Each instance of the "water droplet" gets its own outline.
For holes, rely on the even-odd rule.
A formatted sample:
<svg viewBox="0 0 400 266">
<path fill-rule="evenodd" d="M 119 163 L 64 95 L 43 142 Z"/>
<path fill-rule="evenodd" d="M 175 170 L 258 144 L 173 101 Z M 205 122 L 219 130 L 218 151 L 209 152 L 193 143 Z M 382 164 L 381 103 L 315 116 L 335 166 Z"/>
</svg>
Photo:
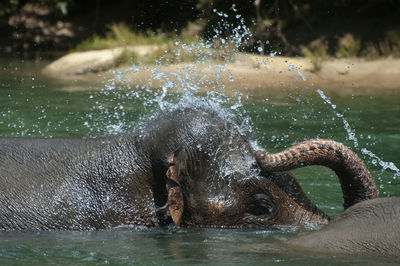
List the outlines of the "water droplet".
<svg viewBox="0 0 400 266">
<path fill-rule="evenodd" d="M 306 81 L 308 79 L 298 70 L 297 72 L 300 77 L 301 77 L 303 81 Z"/>
</svg>

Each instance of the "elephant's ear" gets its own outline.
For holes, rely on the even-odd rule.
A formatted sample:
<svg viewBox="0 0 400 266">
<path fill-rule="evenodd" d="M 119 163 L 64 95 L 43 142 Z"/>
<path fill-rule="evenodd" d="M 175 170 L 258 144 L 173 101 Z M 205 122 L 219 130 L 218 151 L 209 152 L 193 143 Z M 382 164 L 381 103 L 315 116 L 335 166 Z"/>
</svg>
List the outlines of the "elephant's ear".
<svg viewBox="0 0 400 266">
<path fill-rule="evenodd" d="M 168 169 L 166 173 L 166 185 L 168 192 L 168 200 L 165 206 L 166 210 L 166 214 L 171 217 L 175 224 L 178 229 L 182 220 L 182 216 L 184 209 L 184 203 L 182 191 L 180 185 L 180 174 L 187 174 L 187 170 L 186 166 L 188 157 L 186 152 L 184 149 L 180 148 L 169 156 L 167 160 L 169 165 Z"/>
</svg>

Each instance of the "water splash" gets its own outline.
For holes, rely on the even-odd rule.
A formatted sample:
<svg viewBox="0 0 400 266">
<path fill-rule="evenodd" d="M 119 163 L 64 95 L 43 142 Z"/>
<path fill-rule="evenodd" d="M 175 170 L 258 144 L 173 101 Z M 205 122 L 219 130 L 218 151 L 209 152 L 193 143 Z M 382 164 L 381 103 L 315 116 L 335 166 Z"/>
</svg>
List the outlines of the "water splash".
<svg viewBox="0 0 400 266">
<path fill-rule="evenodd" d="M 351 128 L 350 124 L 348 122 L 345 118 L 344 115 L 336 111 L 336 106 L 331 102 L 330 98 L 325 95 L 322 90 L 318 89 L 317 91 L 320 96 L 324 101 L 327 104 L 331 107 L 335 115 L 342 120 L 344 128 L 347 133 L 347 139 L 353 142 L 354 148 L 358 148 L 359 144 L 356 135 L 355 130 Z M 361 148 L 360 150 L 362 154 L 369 156 L 372 164 L 376 166 L 378 165 L 382 167 L 382 171 L 389 170 L 394 171 L 393 179 L 400 178 L 400 169 L 392 162 L 386 162 L 377 156 L 377 155 L 365 148 Z M 383 188 L 383 182 L 382 177 L 379 176 L 378 179 L 381 188 Z"/>
<path fill-rule="evenodd" d="M 304 81 L 308 80 L 307 79 L 298 69 L 297 72 L 298 74 L 302 79 Z"/>
<path fill-rule="evenodd" d="M 372 158 L 372 164 L 376 166 L 376 165 L 380 165 L 381 166 L 383 171 L 387 170 L 388 169 L 394 172 L 395 172 L 393 179 L 395 179 L 400 178 L 400 169 L 392 162 L 386 162 L 384 161 L 375 154 L 367 149 L 366 148 L 362 148 L 361 151 L 361 153 L 367 155 L 371 158 Z"/>
<path fill-rule="evenodd" d="M 227 22 L 228 14 L 214 10 L 215 14 L 221 18 L 214 30 L 214 35 L 208 40 L 200 40 L 195 43 L 186 43 L 179 40 L 172 41 L 173 47 L 169 53 L 174 53 L 174 57 L 178 58 L 183 54 L 189 54 L 194 56 L 194 61 L 190 64 L 181 63 L 179 67 L 167 68 L 173 63 L 165 59 L 167 54 L 163 54 L 154 60 L 155 65 L 146 65 L 136 64 L 121 70 L 111 70 L 113 76 L 100 91 L 94 92 L 90 97 L 95 103 L 93 110 L 101 113 L 102 121 L 96 121 L 89 114 L 84 124 L 91 130 L 93 136 L 102 135 L 96 128 L 106 128 L 108 132 L 102 134 L 124 132 L 132 126 L 125 126 L 131 124 L 122 113 L 125 109 L 124 105 L 114 107 L 110 104 L 117 99 L 136 103 L 141 111 L 139 122 L 135 126 L 143 123 L 163 112 L 173 109 L 177 106 L 186 106 L 191 105 L 195 102 L 203 102 L 214 106 L 220 111 L 229 104 L 231 110 L 241 117 L 245 117 L 241 93 L 236 91 L 230 96 L 225 94 L 226 83 L 234 82 L 234 78 L 227 69 L 227 64 L 234 60 L 241 46 L 245 45 L 251 36 L 251 30 L 245 26 L 244 19 L 237 13 L 236 6 L 232 5 L 231 10 L 234 14 L 237 21 L 236 26 Z M 138 79 L 142 75 L 147 77 L 140 80 L 139 84 L 132 88 L 132 79 Z M 244 118 L 243 129 L 251 123 L 250 118 Z M 230 37 L 225 37 L 226 29 L 231 29 Z M 228 56 L 221 57 L 221 50 L 227 51 Z M 208 63 L 214 60 L 213 64 Z"/>
<path fill-rule="evenodd" d="M 330 98 L 325 95 L 322 90 L 318 89 L 317 90 L 317 91 L 320 96 L 324 101 L 327 104 L 331 107 L 335 115 L 336 116 L 342 120 L 344 128 L 346 131 L 348 140 L 352 141 L 355 148 L 359 147 L 358 146 L 358 141 L 355 134 L 355 130 L 353 130 L 348 122 L 345 118 L 344 115 L 339 113 L 340 112 L 335 111 L 336 109 L 336 105 L 335 105 L 331 102 Z"/>
</svg>

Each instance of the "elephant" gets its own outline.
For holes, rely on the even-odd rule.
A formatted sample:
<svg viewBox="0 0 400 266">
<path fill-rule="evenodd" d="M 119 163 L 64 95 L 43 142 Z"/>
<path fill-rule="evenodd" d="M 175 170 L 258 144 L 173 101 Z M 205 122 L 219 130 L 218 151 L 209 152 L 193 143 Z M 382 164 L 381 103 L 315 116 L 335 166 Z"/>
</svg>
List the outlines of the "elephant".
<svg viewBox="0 0 400 266">
<path fill-rule="evenodd" d="M 134 226 L 163 227 L 269 228 L 279 225 L 327 224 L 330 219 L 309 200 L 294 176 L 285 170 L 289 167 L 279 165 L 273 170 L 268 169 L 267 155 L 262 152 L 256 152 L 249 132 L 243 129 L 232 114 L 205 104 L 192 107 L 178 107 L 163 113 L 130 133 L 94 138 L 72 139 L 44 139 L 0 138 L 0 230 L 92 230 Z M 375 183 L 361 160 L 345 146 L 329 140 L 318 140 L 320 145 L 317 149 L 300 147 L 297 151 L 287 154 L 290 167 L 314 163 L 325 164 L 335 170 L 342 184 L 346 208 L 363 201 L 376 198 L 378 193 Z M 283 161 L 273 157 L 272 161 Z M 310 151 L 319 151 L 311 155 Z"/>
<path fill-rule="evenodd" d="M 323 252 L 346 253 L 365 253 L 378 255 L 393 256 L 400 257 L 400 197 L 390 197 L 388 198 L 379 198 L 363 201 L 354 205 L 347 209 L 326 226 L 320 230 L 304 234 L 292 239 L 288 240 L 285 244 L 292 246 L 314 251 Z"/>
<path fill-rule="evenodd" d="M 341 144 L 328 140 L 316 140 L 303 141 L 279 153 L 273 154 L 267 154 L 261 151 L 257 151 L 256 158 L 259 165 L 263 171 L 268 172 L 293 169 L 299 167 L 315 164 L 328 166 L 340 176 L 341 186 L 344 193 L 344 207 L 345 211 L 320 230 L 302 234 L 285 242 L 285 245 L 321 252 L 352 253 L 363 253 L 396 256 L 400 256 L 400 198 L 396 197 L 386 198 L 378 198 L 378 191 L 367 169 L 357 156 L 352 156 L 352 152 Z M 314 154 L 328 152 L 329 148 L 336 151 L 328 156 L 319 157 Z M 341 160 L 348 161 L 345 165 L 341 164 Z M 349 200 L 348 195 L 354 195 Z M 368 193 L 367 200 L 364 193 Z M 360 190 L 360 187 L 369 188 Z M 357 181 L 354 177 L 360 177 Z M 356 184 L 362 182 L 361 186 Z"/>
</svg>

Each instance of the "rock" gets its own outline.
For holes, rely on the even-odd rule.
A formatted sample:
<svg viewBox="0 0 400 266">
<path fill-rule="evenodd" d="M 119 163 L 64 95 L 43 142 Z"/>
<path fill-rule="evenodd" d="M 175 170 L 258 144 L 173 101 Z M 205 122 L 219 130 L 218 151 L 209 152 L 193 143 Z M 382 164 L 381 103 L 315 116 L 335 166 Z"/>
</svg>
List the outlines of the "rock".
<svg viewBox="0 0 400 266">
<path fill-rule="evenodd" d="M 90 72 L 95 72 L 102 71 L 114 66 L 115 59 L 119 56 L 126 50 L 133 51 L 139 56 L 145 56 L 158 50 L 161 47 L 154 45 L 150 45 L 142 46 L 138 45 L 133 47 L 122 47 L 110 49 L 96 50 L 72 53 L 64 56 L 46 66 L 43 70 L 44 75 L 57 76 L 64 75 L 62 76 L 81 75 Z"/>
</svg>

